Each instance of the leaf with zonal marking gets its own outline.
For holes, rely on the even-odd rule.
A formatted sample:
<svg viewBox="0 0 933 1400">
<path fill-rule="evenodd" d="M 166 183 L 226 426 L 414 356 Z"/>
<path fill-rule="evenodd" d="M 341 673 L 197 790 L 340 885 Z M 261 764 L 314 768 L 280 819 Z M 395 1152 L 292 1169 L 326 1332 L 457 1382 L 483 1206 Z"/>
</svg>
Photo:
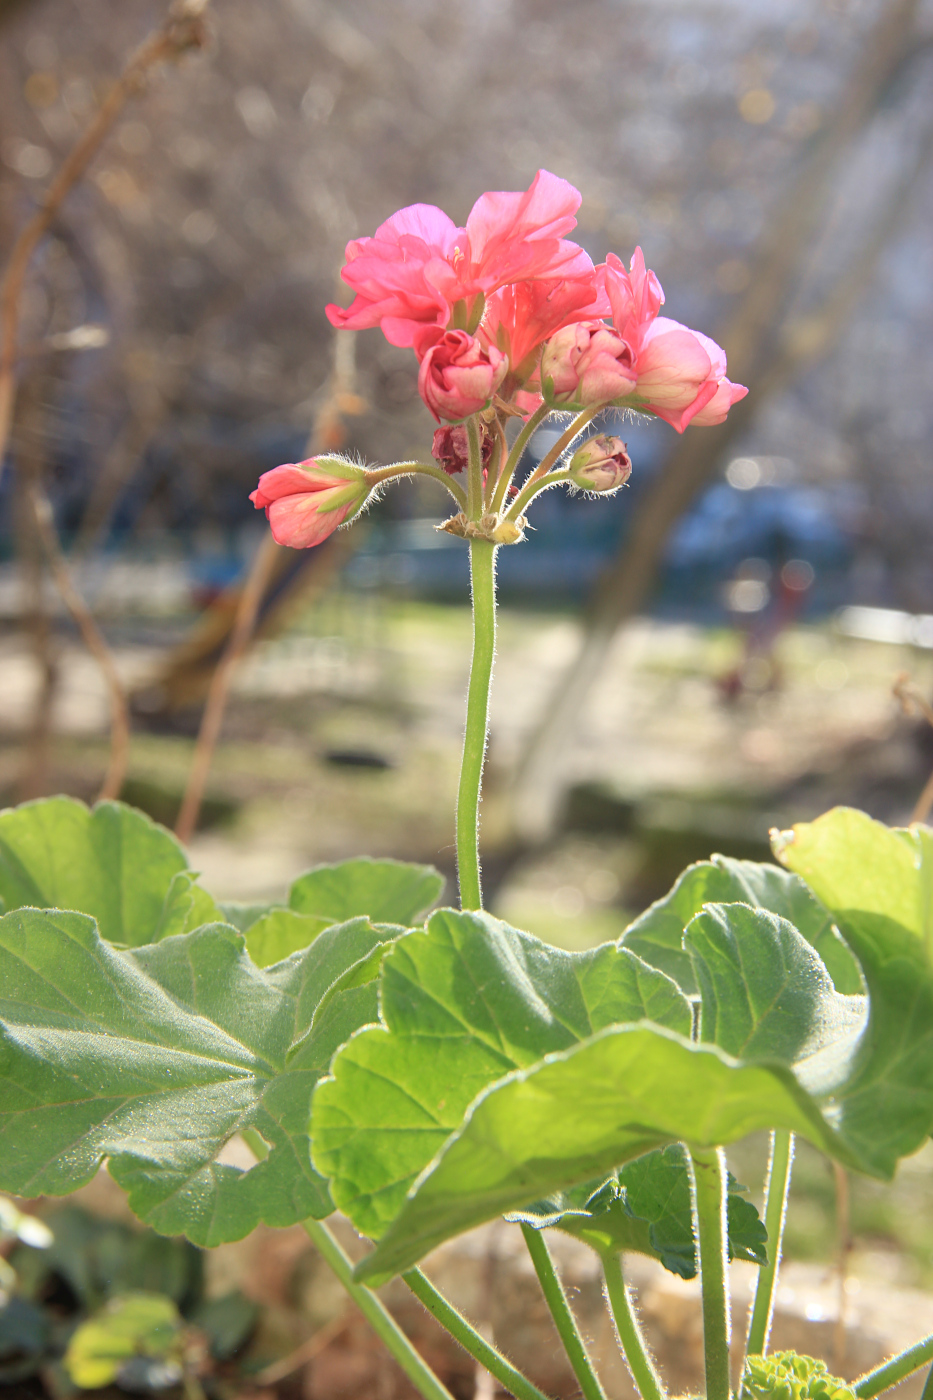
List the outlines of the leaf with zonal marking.
<svg viewBox="0 0 933 1400">
<path fill-rule="evenodd" d="M 249 961 L 241 933 L 220 923 L 132 950 L 118 950 L 100 938 L 93 920 L 83 914 L 21 909 L 0 918 L 0 1083 L 0 1188 L 20 1195 L 65 1194 L 88 1181 L 105 1158 L 137 1215 L 163 1234 L 183 1234 L 202 1246 L 243 1237 L 261 1220 L 279 1227 L 332 1211 L 326 1184 L 311 1167 L 307 1130 L 310 1093 L 332 1054 L 335 1034 L 344 1038 L 376 1013 L 373 953 L 398 930 L 376 930 L 365 918 L 329 927 L 306 949 L 263 971 Z M 271 1148 L 267 1158 L 247 1172 L 218 1159 L 229 1138 L 253 1128 Z M 331 995 L 328 1027 L 316 1027 L 316 1011 L 345 979 L 350 990 Z"/>
</svg>

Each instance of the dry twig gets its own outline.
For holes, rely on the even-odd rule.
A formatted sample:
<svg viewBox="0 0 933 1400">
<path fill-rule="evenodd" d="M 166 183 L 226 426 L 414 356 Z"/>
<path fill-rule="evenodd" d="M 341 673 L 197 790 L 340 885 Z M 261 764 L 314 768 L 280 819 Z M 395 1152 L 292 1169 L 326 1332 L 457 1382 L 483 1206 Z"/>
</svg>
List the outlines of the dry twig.
<svg viewBox="0 0 933 1400">
<path fill-rule="evenodd" d="M 228 642 L 212 676 L 186 788 L 175 829 L 176 836 L 183 842 L 189 841 L 195 829 L 214 752 L 221 729 L 234 671 L 252 637 L 258 612 L 282 548 L 267 534 L 255 556 L 239 598 Z M 363 412 L 365 404 L 354 391 L 354 337 L 342 332 L 335 335 L 333 372 L 316 415 L 311 435 L 311 452 L 338 448 L 344 440 L 343 416 Z"/>
<path fill-rule="evenodd" d="M 5 455 L 15 403 L 15 370 L 21 299 L 26 272 L 37 246 L 54 221 L 67 195 L 84 174 L 129 99 L 141 90 L 152 67 L 163 61 L 176 59 L 189 50 L 203 46 L 207 37 L 202 13 L 208 0 L 176 0 L 164 25 L 152 34 L 130 58 L 117 81 L 52 181 L 39 208 L 16 239 L 0 288 L 0 470 Z"/>
<path fill-rule="evenodd" d="M 305 1342 L 288 1355 L 260 1371 L 253 1379 L 262 1386 L 273 1385 L 305 1365 L 320 1353 L 348 1328 L 352 1314 L 348 1311 L 335 1318 L 316 1332 Z"/>
<path fill-rule="evenodd" d="M 118 797 L 122 788 L 127 766 L 130 732 L 127 697 L 112 654 L 88 606 L 74 584 L 60 545 L 49 500 L 39 486 L 33 485 L 29 492 L 29 501 L 35 517 L 36 527 L 56 585 L 67 608 L 78 627 L 85 644 L 99 665 L 108 689 L 111 713 L 111 738 L 109 763 L 97 801 Z"/>
</svg>

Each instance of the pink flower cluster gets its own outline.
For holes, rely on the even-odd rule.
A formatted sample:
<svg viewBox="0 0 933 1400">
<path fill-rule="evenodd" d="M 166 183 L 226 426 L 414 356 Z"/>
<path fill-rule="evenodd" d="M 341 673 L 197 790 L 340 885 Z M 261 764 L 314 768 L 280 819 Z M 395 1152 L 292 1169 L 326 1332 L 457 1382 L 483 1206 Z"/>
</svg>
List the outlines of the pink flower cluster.
<svg viewBox="0 0 933 1400">
<path fill-rule="evenodd" d="M 581 426 L 602 407 L 632 408 L 659 416 L 681 433 L 690 424 L 719 424 L 747 389 L 728 380 L 725 353 L 709 338 L 659 314 L 665 296 L 638 248 L 628 269 L 614 253 L 596 267 L 584 250 L 564 236 L 574 228 L 581 195 L 569 183 L 542 169 L 526 192 L 483 193 L 461 229 L 436 206 L 416 204 L 394 214 L 370 236 L 349 243 L 342 276 L 356 294 L 350 308 L 326 307 L 332 326 L 349 329 L 380 327 L 392 345 L 412 348 L 419 363 L 418 385 L 422 399 L 441 427 L 435 435 L 434 458 L 451 479 L 467 466 L 469 433 L 464 421 L 480 414 L 483 515 L 479 526 L 471 516 L 469 527 L 485 529 L 505 500 L 517 495 L 506 460 L 505 418 L 551 408 L 585 413 Z M 264 474 L 251 500 L 267 513 L 275 540 L 297 548 L 317 544 L 362 509 L 379 483 L 410 468 L 369 472 L 344 459 L 330 456 L 282 466 Z M 626 482 L 632 466 L 623 441 L 599 436 L 580 447 L 563 477 L 582 490 L 611 493 Z M 526 495 L 487 537 L 521 539 L 521 523 L 513 520 Z M 470 498 L 451 483 L 450 490 L 463 508 Z M 437 468 L 408 464 L 412 469 L 440 474 Z M 494 436 L 499 456 L 493 465 Z"/>
<path fill-rule="evenodd" d="M 542 169 L 526 192 L 483 194 L 460 229 L 434 205 L 413 205 L 394 214 L 372 236 L 349 243 L 342 276 L 357 295 L 347 310 L 331 304 L 326 313 L 335 327 L 357 329 L 379 326 L 392 344 L 412 347 L 418 357 L 420 394 L 437 421 L 457 422 L 484 408 L 498 395 L 526 414 L 543 400 L 560 409 L 615 404 L 658 415 L 682 432 L 688 424 L 718 424 L 746 390 L 726 379 L 725 353 L 710 339 L 658 314 L 664 299 L 660 284 L 637 248 L 629 269 L 613 254 L 595 268 L 585 251 L 564 237 L 574 228 L 581 195 L 569 183 Z"/>
</svg>

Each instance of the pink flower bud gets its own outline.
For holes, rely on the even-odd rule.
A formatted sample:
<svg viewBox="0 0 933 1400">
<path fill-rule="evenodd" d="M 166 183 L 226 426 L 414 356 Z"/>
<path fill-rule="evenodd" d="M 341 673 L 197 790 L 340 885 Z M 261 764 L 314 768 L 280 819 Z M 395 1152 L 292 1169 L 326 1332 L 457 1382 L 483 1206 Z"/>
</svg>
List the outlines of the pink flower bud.
<svg viewBox="0 0 933 1400">
<path fill-rule="evenodd" d="M 633 351 L 626 341 L 614 330 L 603 323 L 590 321 L 571 325 L 557 332 L 545 345 L 541 360 L 540 379 L 546 400 L 553 405 L 585 407 L 627 396 L 633 391 L 636 379 Z"/>
<path fill-rule="evenodd" d="M 422 335 L 416 345 L 416 352 L 422 355 L 418 383 L 422 398 L 436 420 L 460 421 L 486 407 L 508 371 L 508 358 L 493 346 L 486 347 L 475 337 L 463 330 L 436 331 L 432 329 Z"/>
<path fill-rule="evenodd" d="M 453 476 L 467 468 L 469 463 L 468 429 L 464 423 L 450 425 L 445 425 L 435 431 L 432 446 L 432 456 L 447 474 Z M 487 467 L 492 455 L 493 443 L 492 435 L 483 426 L 481 437 L 481 457 L 483 469 Z"/>
<path fill-rule="evenodd" d="M 276 543 L 296 548 L 305 548 L 318 544 L 360 511 L 370 492 L 364 469 L 341 458 L 329 456 L 309 459 L 299 464 L 285 464 L 264 473 L 250 499 L 258 510 L 264 508 Z"/>
<path fill-rule="evenodd" d="M 571 480 L 582 490 L 603 493 L 613 492 L 628 481 L 632 470 L 632 463 L 627 451 L 627 445 L 617 437 L 599 435 L 590 438 L 577 450 L 570 463 Z"/>
</svg>

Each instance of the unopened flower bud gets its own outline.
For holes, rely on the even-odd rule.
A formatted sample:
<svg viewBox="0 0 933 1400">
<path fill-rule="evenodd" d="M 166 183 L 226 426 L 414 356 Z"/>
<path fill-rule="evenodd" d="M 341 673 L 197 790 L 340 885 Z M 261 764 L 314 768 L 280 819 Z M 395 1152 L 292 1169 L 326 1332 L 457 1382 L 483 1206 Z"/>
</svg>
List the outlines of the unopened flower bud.
<svg viewBox="0 0 933 1400">
<path fill-rule="evenodd" d="M 636 382 L 633 352 L 627 342 L 614 330 L 601 322 L 581 322 L 569 326 L 557 332 L 545 345 L 540 366 L 541 385 L 546 401 L 556 407 L 573 406 L 584 407 L 611 401 L 631 394 Z"/>
<path fill-rule="evenodd" d="M 508 371 L 508 358 L 495 347 L 485 346 L 475 337 L 460 329 L 439 332 L 434 328 L 420 337 L 415 349 L 421 358 L 418 382 L 420 396 L 437 420 L 460 421 L 481 410 L 489 403 Z"/>
<path fill-rule="evenodd" d="M 356 464 L 336 456 L 321 456 L 296 464 L 285 464 L 264 473 L 250 499 L 257 509 L 265 509 L 276 543 L 296 548 L 305 548 L 318 544 L 360 511 L 371 491 L 365 470 Z"/>
<path fill-rule="evenodd" d="M 598 435 L 588 439 L 575 453 L 570 464 L 571 480 L 582 490 L 603 493 L 612 492 L 625 484 L 631 475 L 632 463 L 627 451 L 627 445 L 617 437 Z"/>
</svg>

